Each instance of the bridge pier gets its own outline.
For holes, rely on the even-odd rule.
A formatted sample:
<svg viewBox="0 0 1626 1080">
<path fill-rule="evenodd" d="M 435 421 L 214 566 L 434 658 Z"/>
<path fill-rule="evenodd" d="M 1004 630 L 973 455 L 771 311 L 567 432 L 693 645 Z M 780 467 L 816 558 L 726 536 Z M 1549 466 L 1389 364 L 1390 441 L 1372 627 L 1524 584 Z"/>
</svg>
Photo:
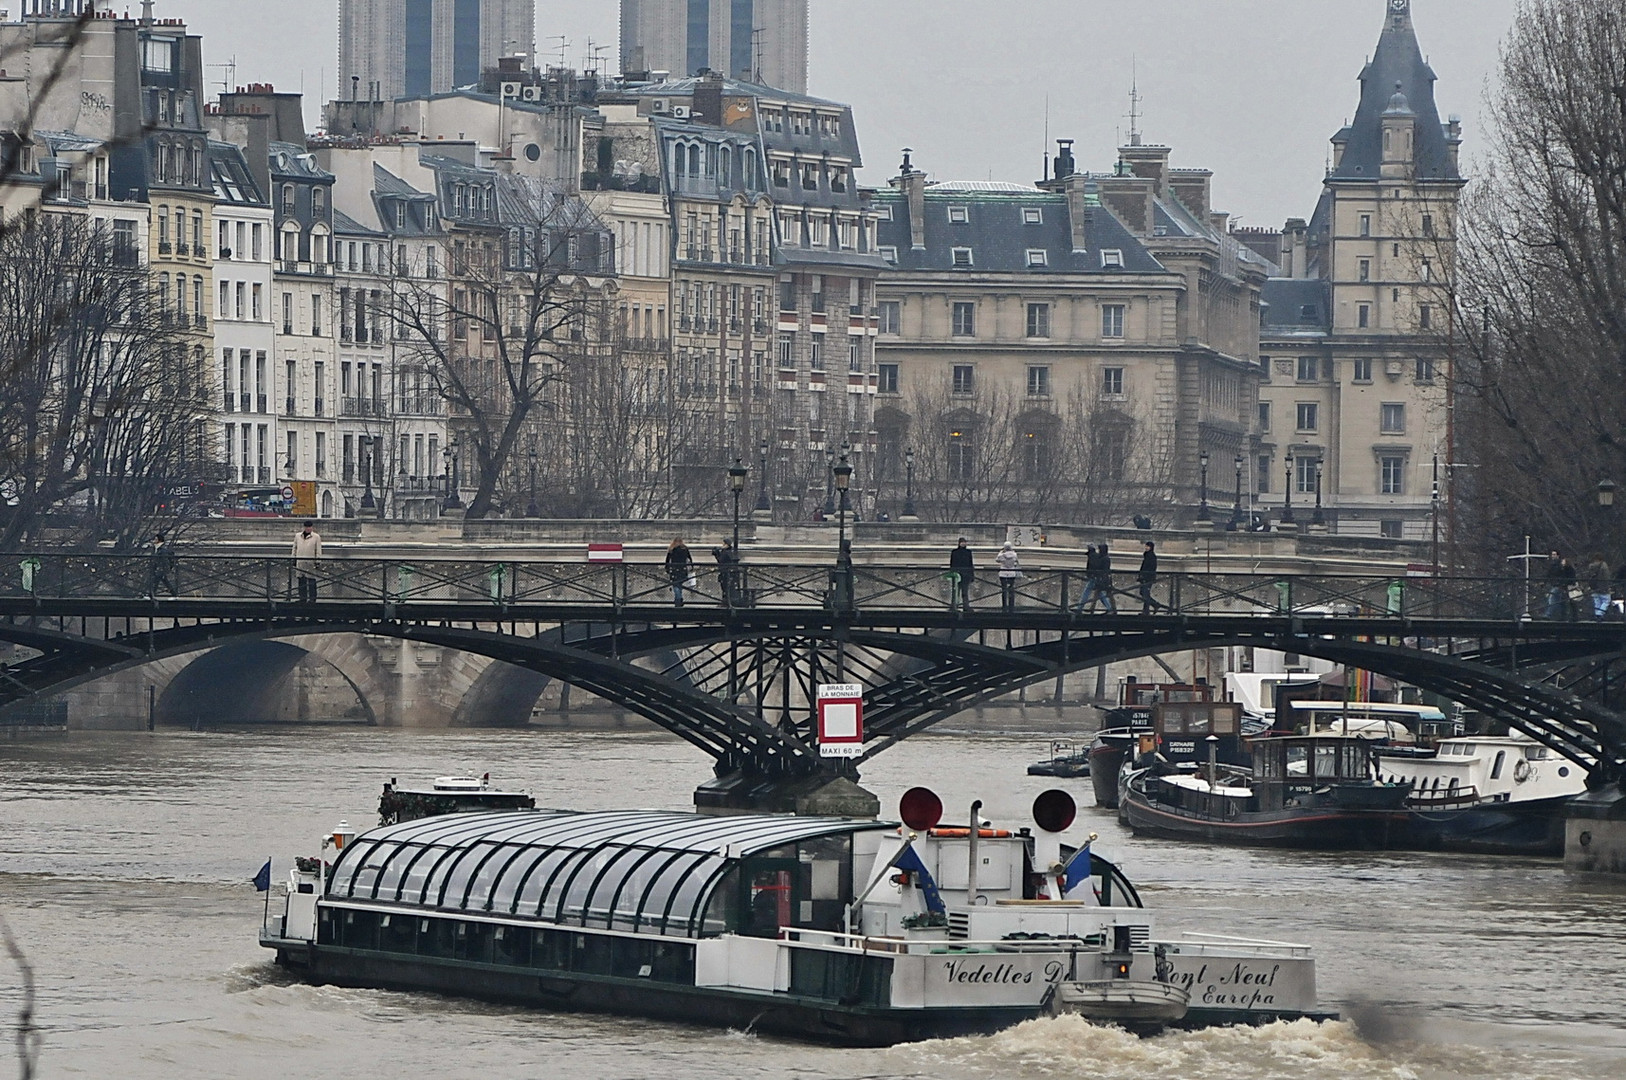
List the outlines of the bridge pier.
<svg viewBox="0 0 1626 1080">
<path fill-rule="evenodd" d="M 696 812 L 720 816 L 763 813 L 785 813 L 806 816 L 829 816 L 874 819 L 880 814 L 880 799 L 847 776 L 822 772 L 806 776 L 768 777 L 745 771 L 736 771 L 720 775 L 702 784 L 694 792 Z"/>
<path fill-rule="evenodd" d="M 1626 786 L 1615 782 L 1596 791 L 1587 790 L 1568 805 L 1566 828 L 1565 869 L 1572 872 L 1626 874 Z"/>
</svg>

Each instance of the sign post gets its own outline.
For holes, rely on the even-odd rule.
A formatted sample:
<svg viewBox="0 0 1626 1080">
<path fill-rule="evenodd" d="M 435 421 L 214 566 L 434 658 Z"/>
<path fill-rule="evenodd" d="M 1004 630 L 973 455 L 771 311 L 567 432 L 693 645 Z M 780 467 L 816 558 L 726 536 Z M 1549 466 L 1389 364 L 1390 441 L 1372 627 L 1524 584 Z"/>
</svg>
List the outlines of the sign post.
<svg viewBox="0 0 1626 1080">
<path fill-rule="evenodd" d="M 819 751 L 821 757 L 850 758 L 861 757 L 863 752 L 862 685 L 854 683 L 820 684 L 818 688 L 817 706 Z"/>
</svg>

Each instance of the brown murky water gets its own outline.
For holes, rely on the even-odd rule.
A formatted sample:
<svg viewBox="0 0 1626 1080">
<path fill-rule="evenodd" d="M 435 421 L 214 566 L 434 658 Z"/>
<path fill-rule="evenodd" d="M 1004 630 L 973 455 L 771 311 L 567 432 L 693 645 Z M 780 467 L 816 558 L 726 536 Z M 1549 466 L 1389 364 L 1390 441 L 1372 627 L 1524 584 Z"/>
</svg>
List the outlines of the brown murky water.
<svg viewBox="0 0 1626 1080">
<path fill-rule="evenodd" d="M 632 806 L 683 808 L 710 764 L 679 741 L 646 734 L 414 733 L 373 730 L 283 730 L 233 734 L 80 735 L 0 744 L 0 904 L 37 966 L 44 1045 L 41 1076 L 168 1080 L 179 1077 L 426 1076 L 501 1078 L 929 1077 L 1284 1078 L 1618 1078 L 1626 1067 L 1626 883 L 1573 880 L 1554 862 L 1426 855 L 1263 852 L 1141 842 L 1123 833 L 1110 813 L 1085 809 L 1076 831 L 1093 830 L 1137 882 L 1165 929 L 1200 929 L 1306 941 L 1317 947 L 1322 1000 L 1361 1021 L 1173 1034 L 1144 1041 L 1067 1019 L 1036 1021 L 991 1038 L 950 1040 L 876 1051 L 833 1050 L 733 1033 L 614 1018 L 546 1014 L 431 996 L 312 987 L 287 981 L 255 942 L 263 903 L 248 881 L 269 854 L 280 868 L 341 818 L 371 824 L 381 782 L 474 770 L 532 790 L 544 804 L 589 808 Z M 1024 765 L 1046 752 L 1044 738 L 953 735 L 917 738 L 873 762 L 864 779 L 890 809 L 906 786 L 925 782 L 943 794 L 952 814 L 979 796 L 994 819 L 1022 824 L 1034 793 L 1057 782 L 1024 776 Z M 15 1011 L 16 971 L 0 957 L 0 1010 Z M 1087 781 L 1061 782 L 1088 804 Z"/>
</svg>

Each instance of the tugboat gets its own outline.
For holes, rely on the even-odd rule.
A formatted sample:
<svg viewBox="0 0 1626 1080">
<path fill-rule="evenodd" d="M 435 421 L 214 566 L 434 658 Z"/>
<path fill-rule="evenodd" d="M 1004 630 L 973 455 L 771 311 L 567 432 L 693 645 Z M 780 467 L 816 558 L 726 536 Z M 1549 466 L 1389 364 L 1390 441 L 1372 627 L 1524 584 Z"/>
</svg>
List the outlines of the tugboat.
<svg viewBox="0 0 1626 1080">
<path fill-rule="evenodd" d="M 1357 737 L 1322 736 L 1253 739 L 1249 745 L 1253 760 L 1252 770 L 1220 766 L 1213 760 L 1205 770 L 1179 770 L 1146 755 L 1146 766 L 1130 773 L 1125 783 L 1120 817 L 1138 834 L 1239 844 L 1332 849 L 1380 849 L 1391 847 L 1408 822 L 1405 802 L 1412 789 L 1410 782 L 1392 783 L 1373 778 L 1371 741 Z"/>
<path fill-rule="evenodd" d="M 1051 756 L 1028 766 L 1026 771 L 1029 776 L 1045 776 L 1059 778 L 1082 778 L 1090 775 L 1090 753 L 1089 749 L 1079 750 L 1069 741 L 1057 740 L 1050 744 Z"/>
<path fill-rule="evenodd" d="M 902 824 L 825 817 L 711 816 L 663 811 L 516 811 L 449 814 L 325 838 L 339 848 L 331 866 L 300 858 L 259 936 L 281 966 L 314 983 L 447 993 L 560 1010 L 594 1011 L 726 1026 L 860 1047 L 991 1031 L 1060 1010 L 1140 1030 L 1335 1017 L 1316 1006 L 1314 959 L 1307 946 L 1196 935 L 1160 939 L 1135 887 L 1086 840 L 1071 848 L 1061 842 L 1076 813 L 1070 795 L 1050 790 L 1034 801 L 1033 828 L 1001 829 L 985 824 L 974 801 L 965 826 L 942 826 L 942 802 L 918 787 L 901 800 Z"/>
<path fill-rule="evenodd" d="M 1564 854 L 1565 806 L 1584 790 L 1589 765 L 1567 761 L 1523 734 L 1503 737 L 1479 736 L 1441 739 L 1432 755 L 1377 750 L 1376 769 L 1389 783 L 1410 784 L 1411 792 L 1404 805 L 1410 814 L 1397 842 L 1407 847 L 1474 853 L 1556 856 Z"/>
</svg>

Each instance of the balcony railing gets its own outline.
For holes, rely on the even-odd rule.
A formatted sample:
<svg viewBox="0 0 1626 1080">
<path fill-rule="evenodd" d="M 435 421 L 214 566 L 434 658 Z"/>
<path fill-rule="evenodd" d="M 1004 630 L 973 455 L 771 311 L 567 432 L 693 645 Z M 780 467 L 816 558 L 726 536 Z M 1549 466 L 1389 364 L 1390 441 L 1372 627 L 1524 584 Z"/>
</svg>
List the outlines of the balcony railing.
<svg viewBox="0 0 1626 1080">
<path fill-rule="evenodd" d="M 296 414 L 296 399 L 290 396 L 285 399 L 284 415 L 288 416 L 292 416 Z"/>
<path fill-rule="evenodd" d="M 248 393 L 240 393 L 239 398 L 241 412 L 247 413 L 252 411 L 252 396 Z"/>
<path fill-rule="evenodd" d="M 256 396 L 256 411 L 262 414 L 268 413 L 268 400 L 267 395 L 261 394 Z"/>
<path fill-rule="evenodd" d="M 419 416 L 443 416 L 445 411 L 445 402 L 439 395 L 429 394 L 407 395 L 401 397 L 399 412 L 404 415 Z"/>
<path fill-rule="evenodd" d="M 236 410 L 236 396 L 230 392 L 226 392 L 224 396 L 224 412 L 233 414 Z"/>
<path fill-rule="evenodd" d="M 316 460 L 315 470 L 316 477 L 325 479 L 327 476 L 327 464 L 325 459 L 319 459 Z"/>
<path fill-rule="evenodd" d="M 369 398 L 344 397 L 341 404 L 341 415 L 347 417 L 381 417 L 389 415 L 386 403 L 382 400 Z"/>
<path fill-rule="evenodd" d="M 325 403 L 323 398 L 319 397 L 314 399 L 313 416 L 320 417 L 325 416 Z"/>
</svg>

